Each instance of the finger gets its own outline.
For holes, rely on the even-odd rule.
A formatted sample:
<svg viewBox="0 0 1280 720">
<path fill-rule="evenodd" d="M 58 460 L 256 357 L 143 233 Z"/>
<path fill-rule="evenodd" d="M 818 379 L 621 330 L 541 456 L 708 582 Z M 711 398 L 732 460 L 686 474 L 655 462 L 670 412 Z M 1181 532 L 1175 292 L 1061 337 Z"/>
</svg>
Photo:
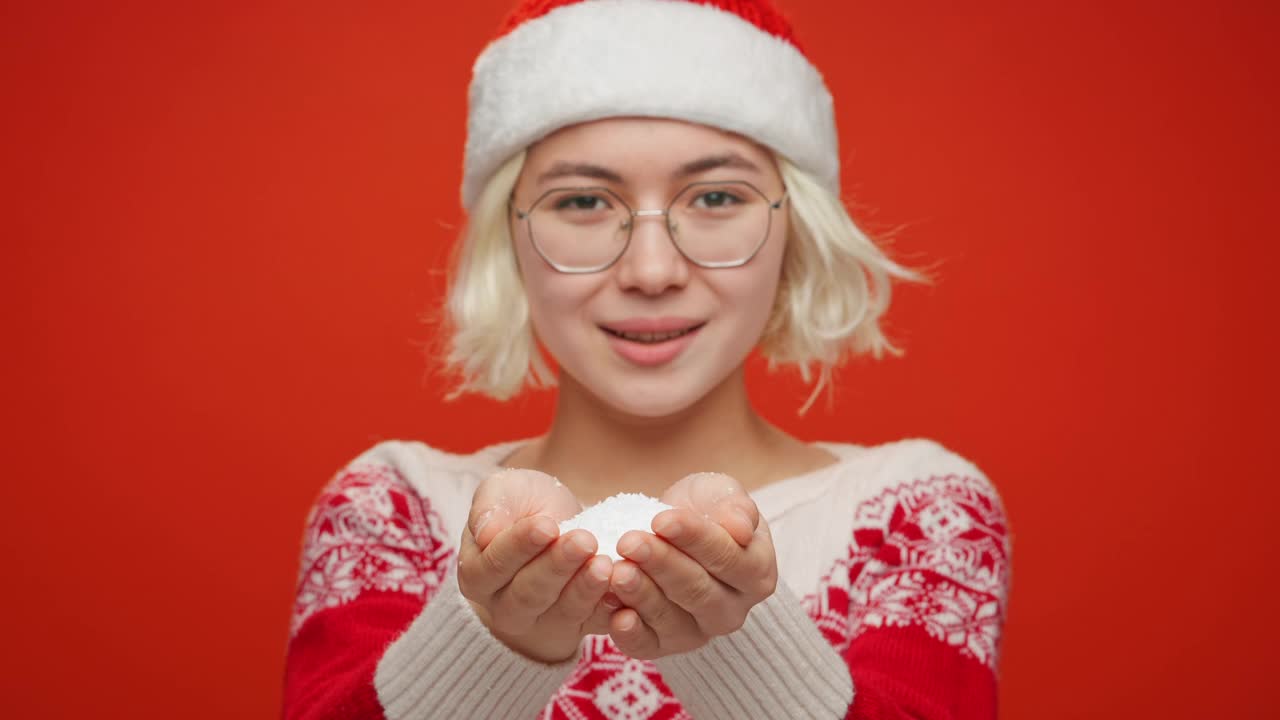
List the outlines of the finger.
<svg viewBox="0 0 1280 720">
<path fill-rule="evenodd" d="M 663 497 L 664 502 L 677 507 L 689 508 L 714 519 L 726 529 L 740 545 L 745 546 L 759 523 L 759 512 L 755 503 L 737 480 L 727 474 L 703 472 L 687 476 L 673 485 Z"/>
<path fill-rule="evenodd" d="M 529 561 L 515 573 L 510 583 L 498 590 L 494 597 L 494 614 L 517 620 L 530 620 L 538 618 L 556 603 L 569 582 L 595 553 L 596 542 L 589 532 L 579 530 L 567 534 L 548 546 L 546 550 Z"/>
<path fill-rule="evenodd" d="M 552 476 L 535 470 L 507 468 L 491 475 L 478 486 L 473 497 L 468 523 L 479 546 L 484 550 L 496 535 L 521 518 L 533 515 L 546 515 L 560 522 L 581 512 L 581 506 L 571 492 Z"/>
<path fill-rule="evenodd" d="M 607 555 L 597 555 L 590 558 L 566 584 L 557 600 L 542 616 L 545 619 L 566 623 L 579 628 L 584 628 L 595 614 L 608 588 L 608 583 L 612 570 L 612 561 Z"/>
<path fill-rule="evenodd" d="M 702 565 L 679 549 L 660 538 L 634 531 L 623 535 L 618 544 L 620 554 L 637 565 L 658 587 L 667 598 L 692 616 L 701 631 L 708 636 L 728 634 L 738 629 L 745 616 L 739 618 L 735 611 L 742 603 L 737 592 L 710 574 Z"/>
<path fill-rule="evenodd" d="M 656 632 L 646 626 L 638 612 L 630 608 L 624 608 L 612 613 L 609 624 L 609 633 L 615 645 L 626 655 L 636 659 L 653 659 L 661 656 L 661 648 Z"/>
<path fill-rule="evenodd" d="M 751 542 L 746 549 L 746 556 L 739 566 L 740 572 L 726 577 L 724 582 L 751 598 L 759 601 L 770 596 L 775 592 L 778 580 L 777 561 L 770 528 L 767 521 L 762 518 Z"/>
<path fill-rule="evenodd" d="M 473 503 L 472 510 L 472 516 L 468 522 L 468 531 L 479 549 L 485 550 L 496 536 L 510 527 L 516 519 L 507 507 L 501 506 L 494 506 L 484 507 Z"/>
<path fill-rule="evenodd" d="M 760 517 L 753 502 L 747 506 L 732 499 L 728 499 L 718 504 L 707 514 L 708 518 L 720 525 L 740 547 L 747 547 L 751 541 L 760 521 Z"/>
<path fill-rule="evenodd" d="M 622 607 L 621 602 L 614 593 L 607 591 L 607 580 L 606 582 L 606 591 L 603 596 L 596 604 L 591 615 L 583 624 L 582 629 L 583 634 L 595 634 L 604 635 L 610 633 L 610 619 L 613 614 Z"/>
<path fill-rule="evenodd" d="M 692 559 L 715 578 L 736 589 L 743 576 L 763 569 L 747 562 L 773 556 L 771 543 L 762 543 L 770 546 L 751 554 L 731 536 L 723 526 L 709 519 L 700 517 L 694 512 L 683 508 L 660 513 L 653 521 L 656 534 Z"/>
<path fill-rule="evenodd" d="M 466 583 L 473 597 L 491 597 L 501 588 L 509 584 L 521 568 L 545 549 L 558 535 L 558 525 L 552 520 L 544 516 L 534 516 L 519 521 L 497 535 L 489 545 L 474 560 L 466 560 L 459 567 L 459 581 Z"/>
<path fill-rule="evenodd" d="M 615 565 L 613 574 L 610 580 L 610 590 L 615 593 L 625 606 L 635 611 L 647 628 L 651 629 L 658 639 L 658 648 L 666 652 L 679 652 L 698 645 L 706 638 L 690 614 L 670 600 L 652 580 L 632 562 L 624 561 Z M 641 633 L 635 637 L 645 636 Z"/>
<path fill-rule="evenodd" d="M 465 572 L 470 572 L 470 566 L 473 566 L 479 559 L 481 551 L 474 538 L 469 527 L 464 527 L 459 545 L 457 566 L 459 576 L 461 581 L 461 575 Z"/>
<path fill-rule="evenodd" d="M 744 548 L 731 541 L 723 539 L 725 531 L 715 523 L 706 521 L 701 525 L 703 541 L 699 542 L 693 536 L 665 539 L 694 559 L 723 584 L 756 603 L 773 594 L 776 588 L 778 573 L 776 556 L 770 529 L 766 520 L 762 517 L 750 543 Z"/>
<path fill-rule="evenodd" d="M 521 504 L 518 498 L 512 497 L 524 483 L 514 470 L 502 470 L 481 481 L 473 495 L 467 526 L 480 549 L 485 550 L 497 535 L 511 526 L 521 516 L 513 510 L 513 503 Z"/>
</svg>

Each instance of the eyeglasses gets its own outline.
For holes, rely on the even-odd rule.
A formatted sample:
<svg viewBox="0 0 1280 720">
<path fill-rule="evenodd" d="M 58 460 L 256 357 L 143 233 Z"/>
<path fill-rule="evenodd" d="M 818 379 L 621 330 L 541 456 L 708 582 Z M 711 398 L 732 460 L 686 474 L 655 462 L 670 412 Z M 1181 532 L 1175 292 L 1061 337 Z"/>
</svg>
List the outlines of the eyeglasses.
<svg viewBox="0 0 1280 720">
<path fill-rule="evenodd" d="M 669 237 L 679 252 L 693 264 L 706 268 L 729 268 L 744 265 L 754 257 L 770 235 L 773 211 L 779 209 L 787 196 L 786 190 L 777 201 L 771 201 L 757 188 L 745 181 L 710 181 L 692 183 L 677 193 L 665 210 L 633 210 L 612 190 L 602 187 L 576 187 L 552 189 L 543 194 L 525 211 L 511 205 L 518 219 L 525 221 L 534 248 L 551 267 L 562 273 L 592 273 L 607 269 L 621 257 L 629 245 L 636 218 L 664 216 Z"/>
</svg>

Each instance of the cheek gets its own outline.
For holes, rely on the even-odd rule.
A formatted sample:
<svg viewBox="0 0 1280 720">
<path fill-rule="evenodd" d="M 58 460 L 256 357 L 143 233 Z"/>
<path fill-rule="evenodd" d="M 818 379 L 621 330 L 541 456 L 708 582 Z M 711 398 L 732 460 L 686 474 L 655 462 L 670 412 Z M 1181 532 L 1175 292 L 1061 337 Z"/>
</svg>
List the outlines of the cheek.
<svg viewBox="0 0 1280 720">
<path fill-rule="evenodd" d="M 527 297 L 531 315 L 535 320 L 548 314 L 560 301 L 557 296 L 555 272 L 550 269 L 531 247 L 521 231 L 517 230 L 513 236 L 520 277 Z"/>
<path fill-rule="evenodd" d="M 750 272 L 739 278 L 734 278 L 731 291 L 744 320 L 763 329 L 775 305 L 776 297 L 780 280 L 785 244 L 770 241 L 746 267 Z"/>
<path fill-rule="evenodd" d="M 754 283 L 743 302 L 744 312 L 757 335 L 763 331 L 776 304 L 776 296 L 778 285 L 778 279 L 776 274 L 770 274 L 759 278 L 757 283 Z"/>
<path fill-rule="evenodd" d="M 547 267 L 539 256 L 522 253 L 518 256 L 521 263 L 521 275 L 528 304 L 531 323 L 536 334 L 545 343 L 554 348 L 562 347 L 569 340 L 569 336 L 590 319 L 588 305 L 597 288 L 599 280 L 586 276 L 576 276 L 561 274 Z"/>
<path fill-rule="evenodd" d="M 762 267 L 753 270 L 765 269 L 765 272 L 744 273 L 738 276 L 721 278 L 716 284 L 715 292 L 723 301 L 721 312 L 726 321 L 722 326 L 722 340 L 725 344 L 725 348 L 735 354 L 748 352 L 759 340 L 773 310 L 777 288 L 777 275 Z"/>
</svg>

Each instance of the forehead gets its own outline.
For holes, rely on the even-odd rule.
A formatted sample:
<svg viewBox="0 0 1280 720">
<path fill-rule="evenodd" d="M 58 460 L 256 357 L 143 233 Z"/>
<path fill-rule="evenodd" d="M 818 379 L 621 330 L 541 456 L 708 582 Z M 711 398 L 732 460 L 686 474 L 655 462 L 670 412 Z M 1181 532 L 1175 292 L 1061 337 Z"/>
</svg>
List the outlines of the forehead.
<svg viewBox="0 0 1280 720">
<path fill-rule="evenodd" d="M 529 147 L 525 165 L 534 175 L 557 163 L 589 163 L 606 167 L 627 178 L 667 176 L 694 161 L 708 157 L 734 155 L 740 156 L 767 174 L 777 174 L 771 151 L 751 140 L 720 129 L 680 120 L 656 118 L 627 118 L 597 120 L 561 128 Z"/>
</svg>

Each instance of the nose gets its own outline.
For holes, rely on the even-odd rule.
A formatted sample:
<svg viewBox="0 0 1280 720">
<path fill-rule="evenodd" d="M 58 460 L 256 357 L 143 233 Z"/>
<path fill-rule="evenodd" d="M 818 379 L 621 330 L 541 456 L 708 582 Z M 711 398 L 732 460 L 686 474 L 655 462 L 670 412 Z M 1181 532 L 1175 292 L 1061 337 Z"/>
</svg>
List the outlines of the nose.
<svg viewBox="0 0 1280 720">
<path fill-rule="evenodd" d="M 668 217 L 663 211 L 638 211 L 633 219 L 629 245 L 618 263 L 616 276 L 620 286 L 625 290 L 633 289 L 647 295 L 658 295 L 669 289 L 683 287 L 687 284 L 690 272 L 689 263 L 674 245 L 667 227 Z"/>
</svg>

